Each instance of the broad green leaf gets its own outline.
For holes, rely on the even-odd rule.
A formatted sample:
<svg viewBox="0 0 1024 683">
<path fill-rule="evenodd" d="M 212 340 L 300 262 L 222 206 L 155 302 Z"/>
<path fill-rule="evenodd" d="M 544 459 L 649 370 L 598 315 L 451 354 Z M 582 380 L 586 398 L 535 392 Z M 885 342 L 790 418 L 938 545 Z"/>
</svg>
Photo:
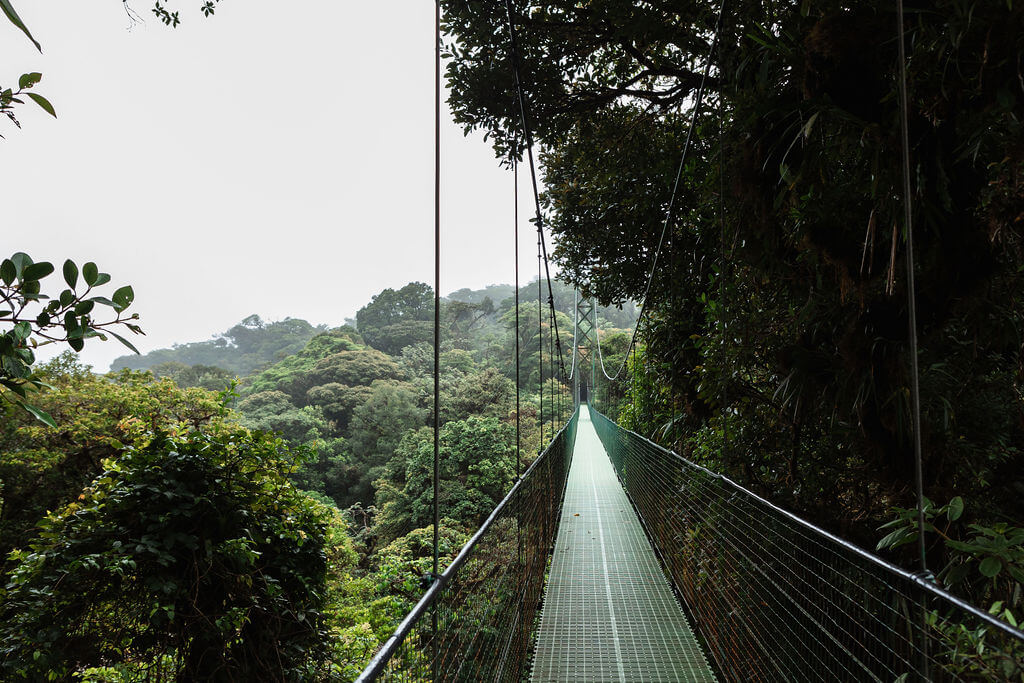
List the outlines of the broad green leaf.
<svg viewBox="0 0 1024 683">
<path fill-rule="evenodd" d="M 61 306 L 66 307 L 70 305 L 76 299 L 73 291 L 69 290 L 65 290 L 61 292 L 59 298 L 59 302 Z"/>
<path fill-rule="evenodd" d="M 99 272 L 95 263 L 91 262 L 87 262 L 82 268 L 82 274 L 86 284 L 91 287 L 95 285 Z"/>
<path fill-rule="evenodd" d="M 42 74 L 38 72 L 30 72 L 32 73 L 23 74 L 19 79 L 19 89 L 23 89 L 30 88 L 42 80 Z"/>
<path fill-rule="evenodd" d="M 49 275 L 54 272 L 54 266 L 48 262 L 39 262 L 28 266 L 24 269 L 22 275 L 25 280 L 39 280 Z"/>
<path fill-rule="evenodd" d="M 63 273 L 65 280 L 69 287 L 73 289 L 76 287 L 79 273 L 77 265 L 69 259 L 65 261 L 63 268 Z"/>
<path fill-rule="evenodd" d="M 112 296 L 112 300 L 115 305 L 115 310 L 123 310 L 130 306 L 134 299 L 134 293 L 131 286 L 124 286 L 115 291 Z"/>
<path fill-rule="evenodd" d="M 16 273 L 16 277 L 21 277 L 24 269 L 25 268 L 33 263 L 32 258 L 23 252 L 16 252 L 11 258 L 15 268 Z"/>
<path fill-rule="evenodd" d="M 961 496 L 957 496 L 952 499 L 949 504 L 948 517 L 949 521 L 956 521 L 962 516 L 964 509 L 964 502 Z"/>
<path fill-rule="evenodd" d="M 124 345 L 135 353 L 140 355 L 140 353 L 136 347 L 126 339 L 120 335 L 108 329 L 107 332 L 118 340 Z"/>
<path fill-rule="evenodd" d="M 25 94 L 41 107 L 41 108 L 55 118 L 57 117 L 53 105 L 44 97 L 36 93 L 29 92 Z"/>
<path fill-rule="evenodd" d="M 1002 562 L 999 558 L 990 556 L 984 559 L 979 565 L 979 571 L 985 576 L 991 578 L 996 576 L 1002 570 Z"/>
<path fill-rule="evenodd" d="M 114 303 L 106 297 L 98 296 L 95 297 L 91 297 L 89 300 L 99 304 L 104 305 L 111 307 L 114 307 Z"/>
<path fill-rule="evenodd" d="M 78 338 L 74 338 L 68 339 L 68 343 L 71 347 L 71 348 L 77 352 L 80 352 L 84 347 L 84 340 L 79 336 Z"/>
<path fill-rule="evenodd" d="M 23 22 L 16 12 L 10 0 L 0 0 L 0 7 L 10 22 L 24 33 L 41 53 L 41 45 L 32 35 L 27 27 Z"/>
<path fill-rule="evenodd" d="M 911 531 L 906 528 L 899 528 L 886 536 L 877 543 L 876 550 L 880 550 L 886 548 L 895 548 L 913 541 L 917 539 L 917 533 Z"/>
<path fill-rule="evenodd" d="M 42 311 L 37 317 L 36 321 L 39 328 L 43 328 L 47 327 L 50 323 L 51 317 L 46 311 Z"/>
<path fill-rule="evenodd" d="M 94 284 L 94 286 L 100 286 L 109 282 L 111 278 L 109 274 L 100 272 L 98 275 Z"/>
<path fill-rule="evenodd" d="M 20 403 L 24 408 L 27 411 L 40 421 L 49 426 L 56 429 L 57 425 L 56 423 L 50 415 L 41 409 L 31 404 L 24 402 Z"/>
<path fill-rule="evenodd" d="M 16 278 L 16 271 L 14 263 L 9 259 L 4 259 L 0 265 L 0 279 L 7 285 L 11 285 Z"/>
<path fill-rule="evenodd" d="M 78 316 L 85 315 L 91 312 L 94 307 L 95 303 L 90 300 L 80 301 L 75 307 L 74 312 Z"/>
</svg>

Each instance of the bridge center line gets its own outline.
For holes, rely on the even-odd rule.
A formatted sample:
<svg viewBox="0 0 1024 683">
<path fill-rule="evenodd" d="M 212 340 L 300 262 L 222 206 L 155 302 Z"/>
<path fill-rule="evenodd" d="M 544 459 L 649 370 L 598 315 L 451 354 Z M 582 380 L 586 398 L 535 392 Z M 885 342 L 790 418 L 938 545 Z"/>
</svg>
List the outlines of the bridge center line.
<svg viewBox="0 0 1024 683">
<path fill-rule="evenodd" d="M 590 476 L 594 497 L 594 501 L 602 559 L 604 581 L 616 661 L 620 682 L 626 683 L 626 679 L 617 626 L 614 603 L 610 584 L 605 540 L 600 507 L 600 501 L 594 475 L 594 468 L 590 468 Z"/>
</svg>

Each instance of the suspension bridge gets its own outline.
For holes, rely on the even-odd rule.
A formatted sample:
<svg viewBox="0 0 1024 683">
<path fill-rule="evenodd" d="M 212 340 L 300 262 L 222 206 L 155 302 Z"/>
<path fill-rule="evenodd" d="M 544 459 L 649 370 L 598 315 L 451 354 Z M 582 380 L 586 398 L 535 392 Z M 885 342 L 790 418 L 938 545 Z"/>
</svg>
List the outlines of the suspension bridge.
<svg viewBox="0 0 1024 683">
<path fill-rule="evenodd" d="M 576 400 L 575 411 L 454 560 L 436 580 L 363 672 L 358 681 L 821 681 L 1020 680 L 1024 674 L 1024 632 L 939 588 L 930 578 L 903 570 L 776 506 L 730 480 L 615 424 L 589 403 Z M 576 398 L 592 393 L 601 359 L 592 301 L 578 299 L 572 372 Z"/>
<path fill-rule="evenodd" d="M 528 109 L 520 77 L 513 6 L 506 0 L 509 42 L 519 106 L 521 148 L 529 164 L 538 235 L 538 305 L 543 303 L 542 281 L 547 280 L 549 376 L 573 385 L 572 413 L 451 563 L 440 573 L 437 549 L 439 319 L 441 42 L 439 3 L 435 23 L 435 236 L 435 330 L 434 569 L 428 589 L 363 671 L 357 681 L 694 681 L 886 681 L 1024 680 L 1024 632 L 940 588 L 924 567 L 917 574 L 900 568 L 771 503 L 731 480 L 617 425 L 592 405 L 598 378 L 619 379 L 638 336 L 635 330 L 621 366 L 612 374 L 604 367 L 594 299 L 576 297 L 571 370 L 565 367 L 551 287 Z M 919 434 L 912 240 L 906 122 L 905 65 L 901 63 L 901 106 L 904 146 L 903 162 L 915 436 Z M 666 214 L 641 301 L 642 320 L 693 134 L 725 7 L 722 3 Z M 541 372 L 541 425 L 544 421 L 543 316 L 537 318 Z M 920 441 L 915 452 L 919 522 L 923 525 Z M 516 330 L 520 330 L 518 227 L 516 214 Z M 904 62 L 902 2 L 898 2 L 900 60 Z M 517 442 L 520 340 L 516 334 Z"/>
</svg>

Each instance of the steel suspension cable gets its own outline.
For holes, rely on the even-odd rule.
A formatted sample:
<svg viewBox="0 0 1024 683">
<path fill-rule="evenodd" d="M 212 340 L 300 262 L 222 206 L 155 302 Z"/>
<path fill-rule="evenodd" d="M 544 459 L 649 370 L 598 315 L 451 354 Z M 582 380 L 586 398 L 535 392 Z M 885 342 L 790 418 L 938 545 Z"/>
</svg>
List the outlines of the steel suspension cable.
<svg viewBox="0 0 1024 683">
<path fill-rule="evenodd" d="M 904 206 L 904 215 L 906 235 L 906 257 L 908 312 L 911 376 L 911 406 L 912 414 L 919 559 L 921 576 L 927 580 L 931 579 L 926 556 L 921 428 L 915 274 L 914 269 L 912 193 L 908 113 L 909 107 L 907 88 L 904 11 L 903 0 L 897 0 L 897 18 L 899 73 L 899 98 Z M 922 608 L 920 617 L 922 624 L 921 648 L 922 652 L 922 673 L 925 680 L 930 680 L 929 644 L 925 632 L 928 616 Z M 892 238 L 895 244 L 895 232 Z"/>
<path fill-rule="evenodd" d="M 514 295 L 515 313 L 515 371 L 516 393 L 516 459 L 515 478 L 518 479 L 521 466 L 521 432 L 520 417 L 521 413 L 520 402 L 520 371 L 521 359 L 520 338 L 519 263 L 519 249 L 518 166 L 517 161 L 513 155 L 512 163 L 513 171 L 514 201 L 514 233 L 515 291 Z"/>
<path fill-rule="evenodd" d="M 717 19 L 712 43 L 709 48 L 700 83 L 697 90 L 689 127 L 687 133 L 660 235 L 641 300 L 641 307 L 633 333 L 622 362 L 614 375 L 609 375 L 601 358 L 601 371 L 610 382 L 618 379 L 626 365 L 630 349 L 634 347 L 641 322 L 647 310 L 648 298 L 664 244 L 668 227 L 671 221 L 676 200 L 697 120 L 703 100 L 703 95 L 713 56 L 718 44 L 726 0 L 722 0 Z M 599 348 L 600 349 L 599 336 L 595 334 Z"/>
<path fill-rule="evenodd" d="M 917 324 L 913 239 L 911 171 L 910 157 L 906 63 L 904 15 L 903 0 L 897 0 L 898 47 L 899 55 L 899 92 L 905 227 L 906 233 L 906 252 L 908 315 L 911 369 L 913 434 L 915 467 L 915 479 L 918 515 L 919 557 L 922 573 L 928 573 L 924 535 L 925 530 L 921 430 Z"/>
<path fill-rule="evenodd" d="M 543 256 L 545 278 L 547 283 L 549 307 L 552 311 L 554 325 L 553 330 L 562 379 L 567 377 L 556 316 L 554 318 L 554 298 L 549 265 L 549 261 L 543 229 L 543 214 L 540 203 L 535 161 L 533 151 L 534 144 L 520 72 L 517 38 L 513 18 L 513 9 L 511 0 L 506 0 L 507 22 L 510 40 L 510 52 L 512 60 L 515 85 L 518 99 L 521 120 L 529 165 L 535 208 L 539 243 Z"/>
<path fill-rule="evenodd" d="M 431 581 L 436 581 L 439 574 L 439 487 L 440 369 L 440 229 L 441 145 L 440 141 L 441 121 L 441 13 L 440 0 L 435 0 L 435 118 L 434 219 L 434 326 L 433 411 L 433 491 L 432 510 L 433 514 L 432 571 Z M 432 625 L 434 635 L 438 630 L 438 617 L 436 607 L 432 612 Z"/>
<path fill-rule="evenodd" d="M 727 256 L 726 238 L 725 175 L 724 122 L 724 97 L 720 91 L 718 101 L 719 188 L 719 204 L 718 209 L 721 231 L 721 263 L 719 275 L 719 307 L 723 340 L 726 336 L 728 327 L 725 317 L 725 281 L 729 260 Z M 729 376 L 721 384 L 722 422 L 722 443 L 721 454 L 725 463 L 729 445 L 728 418 L 728 382 L 732 375 L 731 371 Z M 718 60 L 720 73 L 722 71 L 724 63 L 721 39 L 718 44 Z"/>
<path fill-rule="evenodd" d="M 540 446 L 542 449 L 544 442 L 544 422 L 543 418 L 544 398 L 543 328 L 542 321 L 542 289 L 541 266 L 542 253 L 541 244 L 541 234 L 538 229 L 538 250 L 537 257 L 538 279 L 537 283 L 538 287 L 537 299 L 538 303 L 538 315 L 537 319 L 538 327 L 538 368 L 540 400 L 539 407 L 538 420 L 540 424 Z"/>
<path fill-rule="evenodd" d="M 575 292 L 574 306 L 573 337 L 573 353 L 571 359 L 571 367 L 567 379 L 568 381 L 572 381 L 575 377 L 577 362 L 578 336 L 578 313 L 579 293 L 577 289 Z"/>
<path fill-rule="evenodd" d="M 555 378 L 553 363 L 553 336 L 551 332 L 553 325 L 554 311 L 549 309 L 548 355 L 549 373 L 549 381 Z M 555 434 L 555 421 L 556 415 L 560 409 L 559 395 L 553 385 L 550 390 L 551 395 L 550 418 L 551 426 L 550 433 Z"/>
</svg>

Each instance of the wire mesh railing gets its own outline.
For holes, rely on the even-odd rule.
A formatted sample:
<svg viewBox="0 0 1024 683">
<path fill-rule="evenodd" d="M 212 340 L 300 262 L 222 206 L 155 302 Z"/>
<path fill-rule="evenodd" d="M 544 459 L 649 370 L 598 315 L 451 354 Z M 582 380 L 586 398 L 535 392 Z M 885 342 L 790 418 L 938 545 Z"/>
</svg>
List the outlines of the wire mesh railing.
<svg viewBox="0 0 1024 683">
<path fill-rule="evenodd" d="M 542 600 L 545 576 L 557 528 L 575 437 L 578 412 L 562 428 L 421 599 L 356 681 L 521 681 L 527 675 L 531 649 Z"/>
<path fill-rule="evenodd" d="M 592 408 L 592 421 L 675 586 L 690 611 L 724 679 L 739 681 L 832 681 L 1001 680 L 1024 681 L 1024 633 L 962 601 L 925 580 L 888 563 L 800 519 L 717 474 L 620 427 Z"/>
</svg>

